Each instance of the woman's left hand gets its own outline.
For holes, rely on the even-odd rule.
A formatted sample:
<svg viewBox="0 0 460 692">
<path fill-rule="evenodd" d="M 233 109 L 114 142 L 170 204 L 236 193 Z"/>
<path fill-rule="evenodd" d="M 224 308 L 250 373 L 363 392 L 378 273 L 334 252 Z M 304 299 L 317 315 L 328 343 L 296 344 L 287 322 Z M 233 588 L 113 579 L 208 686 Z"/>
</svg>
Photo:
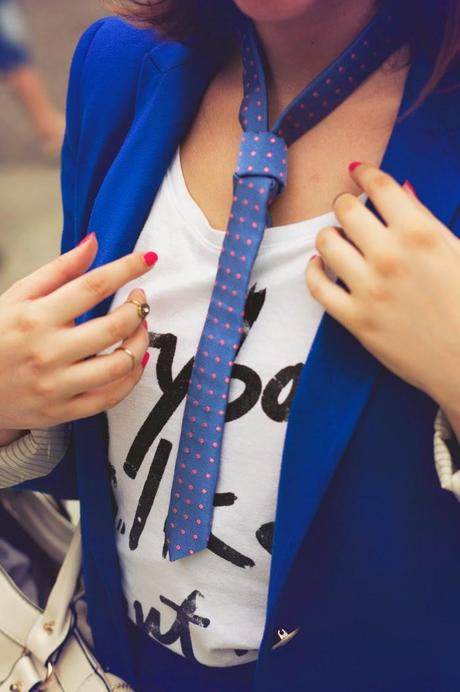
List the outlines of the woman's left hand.
<svg viewBox="0 0 460 692">
<path fill-rule="evenodd" d="M 427 393 L 447 411 L 460 412 L 460 240 L 417 199 L 408 182 L 401 186 L 391 177 L 372 165 L 350 165 L 350 173 L 381 215 L 382 221 L 355 196 L 345 193 L 335 199 L 334 210 L 343 230 L 332 227 L 321 229 L 316 245 L 320 255 L 309 262 L 306 278 L 311 295 L 322 304 L 326 311 L 348 330 L 380 361 L 398 376 Z M 346 287 L 336 284 L 327 274 L 326 267 L 330 268 Z"/>
</svg>

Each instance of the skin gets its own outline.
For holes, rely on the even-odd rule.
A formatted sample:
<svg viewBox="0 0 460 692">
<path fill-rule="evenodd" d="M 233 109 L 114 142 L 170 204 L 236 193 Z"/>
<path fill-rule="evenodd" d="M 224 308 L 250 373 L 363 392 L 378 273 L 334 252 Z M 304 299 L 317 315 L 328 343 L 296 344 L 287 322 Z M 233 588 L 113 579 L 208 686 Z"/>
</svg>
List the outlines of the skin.
<svg viewBox="0 0 460 692">
<path fill-rule="evenodd" d="M 329 117 L 289 148 L 289 186 L 272 207 L 273 224 L 281 225 L 316 216 L 333 208 L 345 232 L 330 227 L 321 231 L 316 242 L 319 256 L 306 268 L 306 284 L 314 298 L 391 371 L 428 394 L 443 408 L 456 433 L 460 438 L 460 320 L 454 296 L 460 295 L 460 241 L 407 190 L 378 169 L 397 115 L 408 69 L 403 66 L 407 55 L 404 48 L 390 60 L 392 70 L 386 64 Z M 268 61 L 268 80 L 271 122 L 311 78 L 331 61 L 368 20 L 375 4 L 366 0 L 283 0 L 236 0 L 236 4 L 254 20 Z M 231 178 L 241 133 L 236 121 L 241 97 L 241 62 L 235 53 L 210 85 L 194 124 L 180 149 L 184 175 L 190 192 L 214 228 L 225 229 L 232 193 Z M 364 191 L 387 222 L 383 225 L 356 197 Z M 348 292 L 331 281 L 325 270 L 327 264 L 346 284 Z M 368 162 L 349 172 L 347 163 L 358 160 Z M 330 22 L 331 16 L 340 16 L 341 22 Z"/>
</svg>

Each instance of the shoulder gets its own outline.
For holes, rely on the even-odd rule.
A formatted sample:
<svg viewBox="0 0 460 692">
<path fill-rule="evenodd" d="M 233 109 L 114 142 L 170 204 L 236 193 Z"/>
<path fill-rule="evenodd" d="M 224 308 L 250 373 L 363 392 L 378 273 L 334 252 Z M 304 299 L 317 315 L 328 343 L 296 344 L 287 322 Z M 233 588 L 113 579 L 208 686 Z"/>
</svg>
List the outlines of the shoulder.
<svg viewBox="0 0 460 692">
<path fill-rule="evenodd" d="M 134 106 L 139 75 L 146 56 L 161 43 L 154 31 L 137 28 L 115 17 L 110 17 L 99 20 L 87 28 L 80 39 L 75 50 L 70 71 L 67 101 L 67 129 L 69 142 L 73 150 L 77 148 L 84 111 L 91 126 L 97 125 L 97 121 L 110 121 L 116 126 L 115 121 L 123 122 L 131 117 Z"/>
<path fill-rule="evenodd" d="M 73 62 L 77 67 L 81 67 L 83 63 L 97 69 L 103 63 L 111 65 L 123 66 L 123 72 L 127 71 L 134 65 L 139 64 L 147 53 L 160 43 L 155 31 L 137 28 L 118 18 L 108 17 L 100 20 L 89 26 L 83 34 L 77 45 Z"/>
<path fill-rule="evenodd" d="M 73 58 L 70 77 L 70 88 L 78 81 L 80 88 L 91 87 L 96 90 L 108 91 L 119 90 L 131 86 L 135 86 L 136 79 L 145 56 L 160 43 L 156 34 L 152 30 L 140 29 L 132 26 L 117 18 L 111 17 L 102 19 L 90 26 L 84 33 L 77 45 Z"/>
</svg>

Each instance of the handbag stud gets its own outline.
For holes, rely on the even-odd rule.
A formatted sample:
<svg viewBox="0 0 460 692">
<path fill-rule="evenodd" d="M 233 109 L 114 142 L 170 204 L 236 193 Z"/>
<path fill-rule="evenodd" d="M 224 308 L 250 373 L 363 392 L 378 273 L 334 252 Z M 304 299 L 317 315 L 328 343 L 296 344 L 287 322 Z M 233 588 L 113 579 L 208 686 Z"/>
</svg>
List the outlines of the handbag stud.
<svg viewBox="0 0 460 692">
<path fill-rule="evenodd" d="M 18 681 L 19 682 L 12 683 L 9 688 L 10 691 L 13 692 L 21 692 L 23 691 L 23 687 L 22 683 Z"/>
<path fill-rule="evenodd" d="M 54 620 L 50 620 L 43 623 L 43 629 L 50 635 L 54 632 L 55 626 L 55 622 Z"/>
</svg>

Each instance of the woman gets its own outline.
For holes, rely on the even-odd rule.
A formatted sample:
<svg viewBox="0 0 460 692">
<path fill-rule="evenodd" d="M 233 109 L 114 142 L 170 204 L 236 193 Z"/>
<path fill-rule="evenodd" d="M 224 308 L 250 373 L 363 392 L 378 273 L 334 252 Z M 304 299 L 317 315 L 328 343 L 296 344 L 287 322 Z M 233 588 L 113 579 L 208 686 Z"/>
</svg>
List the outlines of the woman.
<svg viewBox="0 0 460 692">
<path fill-rule="evenodd" d="M 460 435 L 458 356 L 460 328 L 455 298 L 458 294 L 460 174 L 459 92 L 450 89 L 457 75 L 459 4 L 345 2 L 237 0 L 223 3 L 126 3 L 128 14 L 185 43 L 175 44 L 111 18 L 90 27 L 78 46 L 72 69 L 63 168 L 65 223 L 63 250 L 70 251 L 89 229 L 97 234 L 60 262 L 74 281 L 46 272 L 11 295 L 33 350 L 16 342 L 2 360 L 14 374 L 14 363 L 29 363 L 15 380 L 21 411 L 3 405 L 4 428 L 33 428 L 73 419 L 71 451 L 41 487 L 70 493 L 75 472 L 81 504 L 88 604 L 98 660 L 142 690 L 319 690 L 457 690 L 460 680 L 457 658 L 460 516 L 453 496 L 441 493 L 433 466 L 432 427 L 439 406 Z M 142 288 L 151 306 L 150 354 L 156 356 L 139 379 L 146 336 L 140 325 Z M 227 323 L 239 336 L 233 357 L 216 360 Z M 128 336 L 119 351 L 82 360 Z M 96 272 L 74 280 L 91 262 L 98 249 Z M 152 246 L 161 258 L 150 276 L 143 256 L 153 263 Z M 259 241 L 264 237 L 251 272 L 244 269 Z M 234 280 L 247 280 L 243 307 Z M 281 196 L 287 167 L 284 142 L 289 144 L 289 182 Z M 217 450 L 202 467 L 199 448 Z M 232 186 L 242 125 L 246 133 Z M 83 325 L 72 327 L 72 319 L 84 312 Z M 196 535 L 184 528 L 191 519 L 197 524 Z M 101 266 L 135 249 L 134 256 Z M 106 416 L 86 416 L 115 405 Z M 271 211 L 265 232 L 265 202 Z M 225 403 L 210 405 L 217 393 Z M 116 503 L 114 539 L 112 496 Z"/>
</svg>

